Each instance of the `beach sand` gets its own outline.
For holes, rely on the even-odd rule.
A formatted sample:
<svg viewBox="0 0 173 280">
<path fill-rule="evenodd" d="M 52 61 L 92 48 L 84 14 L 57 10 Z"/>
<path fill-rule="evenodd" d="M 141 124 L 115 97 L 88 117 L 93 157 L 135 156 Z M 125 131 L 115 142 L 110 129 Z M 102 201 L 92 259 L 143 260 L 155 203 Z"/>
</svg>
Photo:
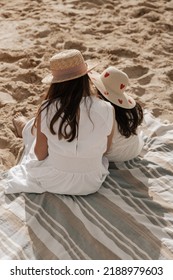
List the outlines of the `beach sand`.
<svg viewBox="0 0 173 280">
<path fill-rule="evenodd" d="M 156 1 L 120 0 L 38 0 L 33 1 L 27 0 L 16 0 L 10 1 L 0 0 L 0 18 L 1 22 L 0 37 L 0 150 L 0 170 L 6 170 L 15 164 L 22 148 L 22 140 L 16 136 L 12 121 L 16 112 L 20 111 L 29 119 L 35 114 L 47 87 L 41 83 L 41 79 L 49 72 L 49 60 L 52 55 L 64 49 L 75 48 L 80 50 L 85 58 L 99 63 L 96 70 L 101 71 L 109 65 L 113 65 L 126 72 L 130 79 L 129 91 L 134 98 L 142 103 L 143 107 L 152 111 L 155 116 L 163 120 L 173 121 L 173 1 L 160 0 Z"/>
</svg>

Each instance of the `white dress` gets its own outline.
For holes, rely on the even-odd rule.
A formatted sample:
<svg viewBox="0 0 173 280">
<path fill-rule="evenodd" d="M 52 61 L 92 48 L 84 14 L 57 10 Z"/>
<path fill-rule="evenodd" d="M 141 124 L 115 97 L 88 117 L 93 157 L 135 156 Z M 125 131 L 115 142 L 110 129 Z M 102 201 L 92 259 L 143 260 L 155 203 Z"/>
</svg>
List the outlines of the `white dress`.
<svg viewBox="0 0 173 280">
<path fill-rule="evenodd" d="M 25 153 L 21 162 L 21 163 L 11 168 L 7 173 L 7 177 L 4 181 L 5 189 L 6 193 L 30 192 L 37 193 L 50 192 L 59 194 L 80 195 L 85 195 L 96 192 L 100 187 L 108 174 L 108 160 L 103 155 L 107 148 L 107 137 L 111 132 L 113 124 L 113 108 L 108 101 L 106 102 L 95 97 L 92 97 L 92 103 L 90 107 L 90 99 L 88 97 L 82 99 L 80 106 L 80 111 L 79 130 L 78 137 L 71 142 L 68 142 L 63 139 L 59 140 L 57 135 L 50 134 L 49 125 L 49 121 L 54 114 L 56 109 L 53 103 L 51 106 L 47 117 L 46 114 L 46 109 L 41 112 L 41 131 L 46 135 L 48 143 L 48 157 L 42 161 L 38 161 L 34 153 L 34 149 L 35 137 L 31 135 L 31 128 L 34 120 L 30 120 L 26 125 L 23 131 L 23 137 L 25 148 Z M 54 126 L 54 130 L 58 132 L 59 122 L 58 120 Z M 90 119 L 88 116 L 89 106 L 90 110 L 89 113 Z"/>
<path fill-rule="evenodd" d="M 141 130 L 139 129 L 138 128 L 137 135 L 133 135 L 128 138 L 124 137 L 126 136 L 121 135 L 118 129 L 117 123 L 115 120 L 115 128 L 111 146 L 107 154 L 106 155 L 109 161 L 117 162 L 121 162 L 130 160 L 138 156 L 140 153 L 144 145 L 143 134 Z"/>
</svg>

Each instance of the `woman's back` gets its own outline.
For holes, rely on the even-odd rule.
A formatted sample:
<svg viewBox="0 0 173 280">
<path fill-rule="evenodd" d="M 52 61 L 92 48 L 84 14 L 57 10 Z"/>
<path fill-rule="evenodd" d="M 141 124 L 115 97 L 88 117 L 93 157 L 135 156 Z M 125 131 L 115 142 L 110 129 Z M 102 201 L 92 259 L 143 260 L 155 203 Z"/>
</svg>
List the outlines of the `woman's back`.
<svg viewBox="0 0 173 280">
<path fill-rule="evenodd" d="M 58 131 L 60 123 L 60 120 L 57 121 L 54 126 L 55 135 L 51 134 L 49 127 L 50 121 L 55 113 L 56 109 L 56 103 L 54 102 L 49 109 L 47 117 L 46 109 L 41 113 L 42 115 L 41 130 L 46 136 L 48 140 L 49 153 L 49 157 L 55 158 L 60 155 L 70 157 L 91 158 L 98 157 L 100 158 L 107 148 L 107 136 L 111 133 L 112 125 L 113 113 L 113 109 L 111 105 L 107 102 L 99 99 L 94 96 L 92 97 L 83 97 L 80 106 L 80 114 L 78 126 L 78 135 L 73 141 L 69 142 L 63 138 L 60 141 L 58 138 Z"/>
<path fill-rule="evenodd" d="M 59 139 L 57 134 L 52 134 L 49 129 L 50 119 L 56 109 L 56 105 L 52 103 L 48 112 L 48 119 L 47 117 L 45 108 L 41 113 L 41 132 L 47 137 L 48 147 L 48 156 L 43 160 L 37 160 L 33 150 L 34 142 L 31 146 L 23 160 L 22 164 L 14 167 L 9 171 L 10 179 L 6 185 L 6 193 L 25 192 L 30 192 L 41 193 L 47 191 L 53 193 L 73 195 L 85 195 L 96 192 L 100 187 L 109 173 L 108 170 L 108 160 L 103 155 L 107 148 L 107 138 L 113 128 L 114 118 L 113 107 L 107 102 L 100 100 L 96 97 L 91 97 L 92 102 L 88 113 L 88 106 L 90 103 L 90 97 L 86 97 L 86 104 L 85 102 L 85 98 L 82 99 L 80 106 L 80 114 L 78 130 L 78 135 L 73 141 L 69 142 L 65 138 Z M 33 136 L 31 136 L 31 126 L 34 124 L 30 121 L 26 126 L 23 131 L 25 146 L 29 142 L 31 137 L 35 141 Z M 55 132 L 58 131 L 59 125 L 59 121 L 57 121 L 54 126 Z"/>
<path fill-rule="evenodd" d="M 107 102 L 94 97 L 90 88 L 90 82 L 87 74 L 89 70 L 81 54 L 78 50 L 66 50 L 50 58 L 50 65 L 51 74 L 47 76 L 46 82 L 51 83 L 45 100 L 39 110 L 34 122 L 28 122 L 23 131 L 24 144 L 27 148 L 26 156 L 21 165 L 12 168 L 9 172 L 11 179 L 7 182 L 6 193 L 17 192 L 30 192 L 41 193 L 46 191 L 59 194 L 80 195 L 84 195 L 95 192 L 99 189 L 108 174 L 108 160 L 103 156 L 111 144 L 114 124 L 114 111 L 112 106 Z M 36 129 L 36 137 L 31 134 L 31 127 Z"/>
</svg>

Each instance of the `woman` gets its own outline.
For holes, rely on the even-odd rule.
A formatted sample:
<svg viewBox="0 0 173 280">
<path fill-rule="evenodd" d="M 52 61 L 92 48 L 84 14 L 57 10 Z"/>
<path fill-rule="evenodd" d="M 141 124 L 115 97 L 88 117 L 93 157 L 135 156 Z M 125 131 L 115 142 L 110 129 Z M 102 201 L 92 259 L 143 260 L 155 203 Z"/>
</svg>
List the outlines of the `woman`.
<svg viewBox="0 0 173 280">
<path fill-rule="evenodd" d="M 89 79 L 87 74 L 89 70 L 79 50 L 66 50 L 53 56 L 50 61 L 50 66 L 51 74 L 46 77 L 42 82 L 51 83 L 45 100 L 40 107 L 35 120 L 31 120 L 25 124 L 25 122 L 20 115 L 15 118 L 14 123 L 18 130 L 24 125 L 22 133 L 25 146 L 25 155 L 21 163 L 8 171 L 8 175 L 5 181 L 5 193 L 28 192 L 41 193 L 46 191 L 59 194 L 80 195 L 85 195 L 96 192 L 100 187 L 108 174 L 108 162 L 104 155 L 109 148 L 112 140 L 114 125 L 114 111 L 110 103 L 99 99 L 91 93 Z M 36 132 L 36 136 L 31 134 L 31 130 Z"/>
</svg>

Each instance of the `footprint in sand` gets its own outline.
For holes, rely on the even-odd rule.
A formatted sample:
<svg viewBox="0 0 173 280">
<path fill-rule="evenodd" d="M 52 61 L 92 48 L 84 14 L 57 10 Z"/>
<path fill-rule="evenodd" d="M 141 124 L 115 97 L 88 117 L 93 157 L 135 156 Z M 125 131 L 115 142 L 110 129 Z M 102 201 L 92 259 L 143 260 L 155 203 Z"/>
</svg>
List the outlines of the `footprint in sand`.
<svg viewBox="0 0 173 280">
<path fill-rule="evenodd" d="M 171 69 L 171 70 L 166 73 L 166 74 L 171 81 L 173 81 L 173 69 Z"/>
<path fill-rule="evenodd" d="M 19 60 L 24 57 L 24 54 L 21 54 L 21 52 L 15 52 L 11 53 L 2 51 L 1 53 L 0 51 L 0 58 L 1 62 L 12 63 L 13 63 Z"/>
<path fill-rule="evenodd" d="M 166 39 L 164 42 L 162 39 L 162 45 L 163 49 L 167 52 L 167 55 L 171 55 L 170 54 L 172 55 L 173 51 L 173 43 L 171 44 L 172 43 L 168 44 L 167 45 Z"/>
<path fill-rule="evenodd" d="M 153 10 L 150 8 L 145 7 L 142 7 L 134 9 L 132 14 L 134 18 L 138 18 L 143 16 L 151 12 Z"/>
<path fill-rule="evenodd" d="M 30 85 L 22 82 L 23 81 L 17 81 L 17 83 L 13 84 L 11 88 L 12 95 L 15 100 L 20 102 L 24 100 L 27 100 L 25 99 L 32 95 L 32 93 L 30 89 Z"/>
<path fill-rule="evenodd" d="M 146 67 L 140 66 L 142 65 L 139 65 L 135 66 L 126 67 L 122 70 L 130 77 L 128 78 L 139 78 L 148 73 L 149 69 Z"/>
<path fill-rule="evenodd" d="M 19 74 L 12 80 L 17 81 L 21 81 L 27 84 L 31 84 L 38 83 L 40 82 L 42 78 L 41 78 L 36 74 L 30 71 L 27 72 L 22 74 Z"/>
<path fill-rule="evenodd" d="M 2 170 L 6 170 L 13 166 L 15 163 L 15 157 L 11 152 L 10 153 L 8 149 L 3 149 L 5 150 L 0 150 L 0 169 Z"/>
<path fill-rule="evenodd" d="M 131 58 L 135 58 L 138 57 L 139 54 L 128 49 L 124 48 L 118 48 L 116 49 L 108 50 L 108 54 L 115 55 L 119 57 Z"/>
<path fill-rule="evenodd" d="M 87 4 L 85 5 L 90 4 L 99 5 L 97 6 L 105 4 L 105 1 L 103 0 L 94 0 L 96 1 L 90 0 L 80 0 L 80 3 Z"/>
<path fill-rule="evenodd" d="M 50 35 L 50 30 L 48 29 L 46 29 L 44 30 L 35 31 L 34 33 L 34 36 L 37 38 L 44 38 L 48 37 L 49 33 Z"/>
<path fill-rule="evenodd" d="M 152 111 L 154 116 L 156 117 L 160 117 L 160 116 L 162 113 L 162 109 L 157 108 L 153 108 Z"/>
<path fill-rule="evenodd" d="M 171 105 L 173 102 L 173 94 L 170 94 L 170 99 L 169 97 L 170 100 Z"/>
<path fill-rule="evenodd" d="M 152 74 L 147 74 L 138 79 L 139 84 L 144 85 L 149 84 L 150 83 L 152 78 L 154 75 L 155 74 L 150 73 Z"/>
<path fill-rule="evenodd" d="M 156 22 L 160 20 L 160 16 L 157 12 L 153 11 L 150 11 L 148 14 L 144 15 L 144 19 L 145 17 L 148 21 L 152 22 Z"/>
<path fill-rule="evenodd" d="M 41 61 L 37 59 L 29 58 L 25 58 L 21 60 L 20 60 L 19 64 L 20 68 L 26 69 L 35 67 L 40 64 Z"/>
<path fill-rule="evenodd" d="M 114 27 L 111 26 L 113 25 L 109 25 L 104 23 L 101 25 L 101 28 L 97 28 L 97 32 L 96 30 L 97 34 L 101 33 L 104 34 L 112 33 L 114 31 Z M 100 24 L 97 25 L 100 26 Z"/>
<path fill-rule="evenodd" d="M 144 88 L 137 86 L 138 87 L 133 87 L 132 89 L 133 93 L 137 95 L 138 96 L 143 96 L 145 92 L 145 88 Z"/>
<path fill-rule="evenodd" d="M 16 102 L 12 96 L 8 93 L 4 92 L 0 92 L 0 108 L 6 105 L 7 104 L 12 103 L 10 104 L 15 104 Z"/>
<path fill-rule="evenodd" d="M 9 139 L 7 137 L 1 136 L 0 137 L 0 149 L 4 149 L 9 147 L 10 146 Z"/>
<path fill-rule="evenodd" d="M 73 49 L 71 48 L 77 49 L 83 52 L 87 50 L 87 48 L 88 47 L 84 46 L 84 43 L 80 41 L 66 41 L 64 44 L 64 49 Z"/>
</svg>

